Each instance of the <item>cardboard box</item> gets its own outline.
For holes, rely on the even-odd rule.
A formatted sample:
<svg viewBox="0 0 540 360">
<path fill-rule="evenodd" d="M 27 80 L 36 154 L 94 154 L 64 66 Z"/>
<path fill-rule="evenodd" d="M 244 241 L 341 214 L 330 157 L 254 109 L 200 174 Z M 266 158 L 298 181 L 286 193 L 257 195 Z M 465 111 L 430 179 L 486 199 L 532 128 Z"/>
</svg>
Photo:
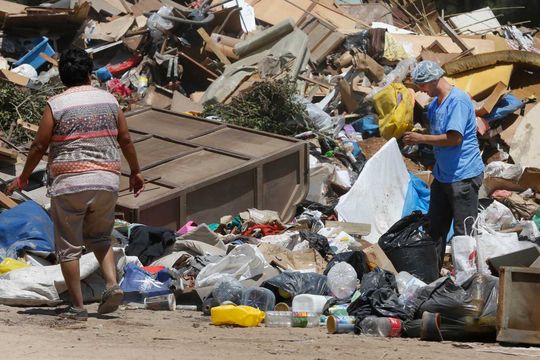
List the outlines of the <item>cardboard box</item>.
<svg viewBox="0 0 540 360">
<path fill-rule="evenodd" d="M 371 269 L 377 266 L 392 273 L 397 274 L 397 272 L 395 268 L 384 252 L 378 244 L 373 244 L 363 249 L 364 253 L 367 255 L 369 267 Z"/>
<path fill-rule="evenodd" d="M 527 167 L 522 174 L 518 182 L 520 185 L 526 188 L 530 188 L 536 192 L 540 192 L 540 170 L 539 168 Z"/>
</svg>

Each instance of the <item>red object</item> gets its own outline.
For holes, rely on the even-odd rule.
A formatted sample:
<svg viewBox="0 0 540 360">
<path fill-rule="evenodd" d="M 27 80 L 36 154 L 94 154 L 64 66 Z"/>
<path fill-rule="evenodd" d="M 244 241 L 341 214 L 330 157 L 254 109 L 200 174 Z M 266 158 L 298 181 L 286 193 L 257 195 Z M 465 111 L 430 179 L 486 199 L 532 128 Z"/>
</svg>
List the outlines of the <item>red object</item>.
<svg viewBox="0 0 540 360">
<path fill-rule="evenodd" d="M 127 97 L 131 96 L 132 92 L 132 90 L 121 82 L 119 79 L 112 79 L 107 82 L 107 86 L 109 90 L 111 93 L 115 93 L 121 96 L 122 97 Z"/>
<path fill-rule="evenodd" d="M 280 234 L 283 232 L 284 228 L 282 225 L 278 224 L 257 224 L 250 227 L 245 231 L 243 233 L 244 236 L 251 236 L 255 231 L 256 230 L 260 229 L 263 236 L 274 235 Z"/>
<path fill-rule="evenodd" d="M 141 62 L 142 58 L 143 57 L 137 56 L 133 56 L 133 57 L 121 63 L 112 65 L 107 65 L 106 67 L 113 76 L 117 76 L 122 74 L 128 70 L 136 66 Z"/>
<path fill-rule="evenodd" d="M 144 270 L 152 274 L 157 273 L 162 270 L 165 269 L 165 266 L 159 265 L 161 266 L 147 266 L 143 267 Z"/>
</svg>

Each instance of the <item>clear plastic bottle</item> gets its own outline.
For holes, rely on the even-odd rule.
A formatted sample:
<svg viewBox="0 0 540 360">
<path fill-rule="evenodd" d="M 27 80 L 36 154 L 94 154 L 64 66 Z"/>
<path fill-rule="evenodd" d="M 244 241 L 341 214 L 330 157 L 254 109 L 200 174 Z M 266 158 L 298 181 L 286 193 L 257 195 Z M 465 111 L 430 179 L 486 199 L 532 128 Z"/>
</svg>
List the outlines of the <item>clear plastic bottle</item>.
<svg viewBox="0 0 540 360">
<path fill-rule="evenodd" d="M 253 307 L 259 309 L 263 311 L 269 311 L 274 309 L 275 303 L 275 297 L 274 293 L 270 290 L 265 288 L 259 287 L 252 287 L 243 290 L 242 295 L 241 304 Z"/>
<path fill-rule="evenodd" d="M 415 297 L 418 290 L 426 285 L 426 283 L 407 272 L 403 271 L 396 275 L 397 288 L 400 294 L 400 299 L 404 303 L 408 303 L 414 300 Z"/>
<path fill-rule="evenodd" d="M 214 297 L 219 305 L 227 301 L 231 302 L 238 305 L 241 304 L 242 294 L 245 288 L 238 280 L 230 278 L 232 279 L 227 279 L 217 284 L 212 291 L 213 299 Z"/>
<path fill-rule="evenodd" d="M 400 319 L 381 317 L 369 316 L 362 320 L 360 324 L 361 333 L 367 336 L 388 337 L 400 337 L 402 328 L 402 323 Z"/>
<path fill-rule="evenodd" d="M 349 264 L 345 262 L 339 262 L 332 267 L 328 273 L 327 278 L 327 284 L 332 293 L 336 298 L 341 299 L 347 299 L 353 294 L 356 289 L 357 283 L 357 274 L 354 268 Z"/>
</svg>

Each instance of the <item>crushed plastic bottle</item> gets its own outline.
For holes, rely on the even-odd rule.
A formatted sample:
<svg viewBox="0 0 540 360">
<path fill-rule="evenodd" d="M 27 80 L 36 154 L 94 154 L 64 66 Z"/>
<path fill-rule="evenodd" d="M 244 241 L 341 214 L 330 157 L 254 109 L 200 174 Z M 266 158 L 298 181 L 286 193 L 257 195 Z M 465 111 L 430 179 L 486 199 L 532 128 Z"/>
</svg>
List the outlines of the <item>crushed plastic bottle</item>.
<svg viewBox="0 0 540 360">
<path fill-rule="evenodd" d="M 347 299 L 353 294 L 356 289 L 357 285 L 357 274 L 354 268 L 349 264 L 345 262 L 339 262 L 332 267 L 329 272 L 327 276 L 327 284 L 332 293 L 336 298 L 341 299 Z"/>
<path fill-rule="evenodd" d="M 401 336 L 402 324 L 401 320 L 394 318 L 369 316 L 362 320 L 360 324 L 361 333 L 366 336 L 389 337 L 397 337 Z"/>
</svg>

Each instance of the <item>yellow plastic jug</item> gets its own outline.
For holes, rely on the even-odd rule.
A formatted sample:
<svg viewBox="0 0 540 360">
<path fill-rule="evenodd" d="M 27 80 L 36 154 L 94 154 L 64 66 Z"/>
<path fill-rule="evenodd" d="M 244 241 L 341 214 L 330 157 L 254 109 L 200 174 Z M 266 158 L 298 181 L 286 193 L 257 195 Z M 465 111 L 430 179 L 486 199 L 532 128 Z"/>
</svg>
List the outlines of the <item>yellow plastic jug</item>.
<svg viewBox="0 0 540 360">
<path fill-rule="evenodd" d="M 213 325 L 235 325 L 245 327 L 256 327 L 264 320 L 265 316 L 264 312 L 252 307 L 248 306 L 224 305 L 211 308 L 211 321 Z"/>
<path fill-rule="evenodd" d="M 0 263 L 0 273 L 6 273 L 11 271 L 14 270 L 22 268 L 29 267 L 29 265 L 23 262 L 7 257 L 1 262 Z"/>
</svg>

